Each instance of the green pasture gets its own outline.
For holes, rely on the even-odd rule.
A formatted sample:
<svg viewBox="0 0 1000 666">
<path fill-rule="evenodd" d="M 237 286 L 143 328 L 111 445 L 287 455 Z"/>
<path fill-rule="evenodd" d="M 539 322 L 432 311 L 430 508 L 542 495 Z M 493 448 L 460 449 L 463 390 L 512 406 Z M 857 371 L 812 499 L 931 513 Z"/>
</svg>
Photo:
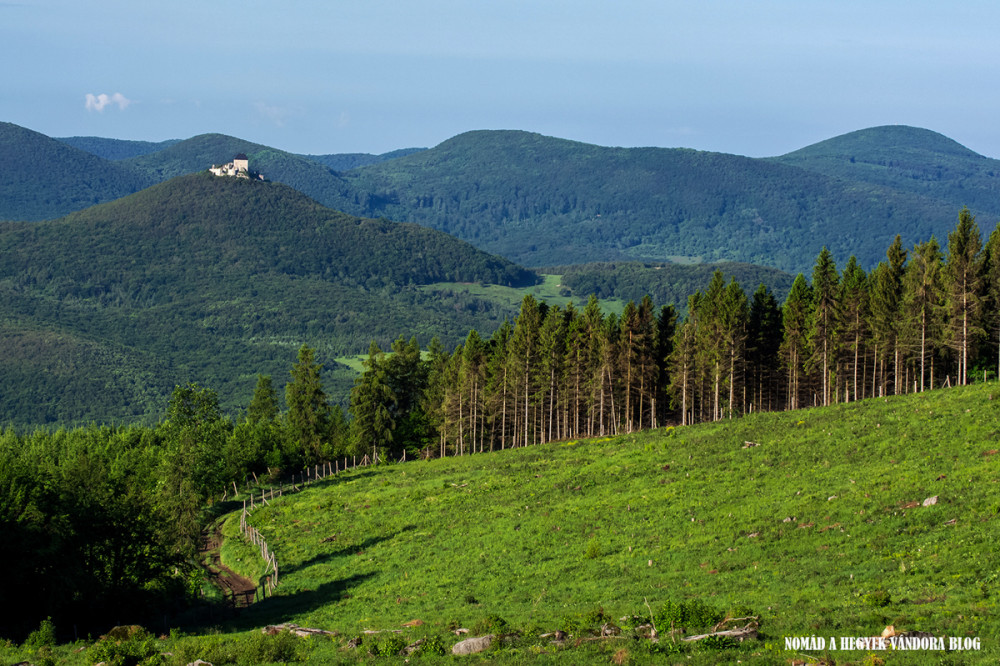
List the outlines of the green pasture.
<svg viewBox="0 0 1000 666">
<path fill-rule="evenodd" d="M 518 308 L 526 294 L 532 294 L 536 299 L 545 301 L 550 306 L 559 306 L 565 308 L 570 301 L 580 310 L 586 305 L 589 295 L 582 297 L 572 294 L 570 290 L 560 285 L 562 275 L 542 274 L 543 283 L 526 287 L 509 287 L 497 285 L 474 283 L 441 282 L 419 287 L 426 293 L 452 293 L 476 296 L 505 307 Z M 617 298 L 601 299 L 602 310 L 607 314 L 613 313 L 620 316 L 626 303 Z"/>
<path fill-rule="evenodd" d="M 319 663 L 402 662 L 403 658 L 370 656 L 424 636 L 449 651 L 457 628 L 517 635 L 481 655 L 460 658 L 416 653 L 411 663 L 767 663 L 906 664 L 984 664 L 998 661 L 1000 579 L 997 552 L 1000 469 L 1000 387 L 980 385 L 794 412 L 758 414 L 730 421 L 436 460 L 357 469 L 320 482 L 258 510 L 250 517 L 277 555 L 281 582 L 274 595 L 215 628 L 216 636 L 180 636 L 163 642 L 187 657 L 221 643 L 247 641 L 264 625 L 286 622 L 338 632 L 336 638 L 300 640 L 295 658 Z M 661 636 L 670 632 L 670 610 L 685 605 L 722 617 L 759 616 L 760 638 L 740 646 L 680 645 L 661 649 L 637 636 L 638 626 L 658 617 Z M 980 650 L 966 652 L 785 650 L 786 637 L 879 636 L 887 626 L 944 637 L 979 638 Z M 247 548 L 225 547 L 229 566 L 258 577 L 261 571 Z M 619 637 L 581 641 L 608 620 L 623 629 Z M 572 638 L 560 646 L 541 635 L 566 630 Z M 239 513 L 228 516 L 224 534 L 234 539 Z M 362 648 L 347 648 L 348 639 L 363 636 Z M 693 620 L 672 627 L 694 632 Z"/>
</svg>

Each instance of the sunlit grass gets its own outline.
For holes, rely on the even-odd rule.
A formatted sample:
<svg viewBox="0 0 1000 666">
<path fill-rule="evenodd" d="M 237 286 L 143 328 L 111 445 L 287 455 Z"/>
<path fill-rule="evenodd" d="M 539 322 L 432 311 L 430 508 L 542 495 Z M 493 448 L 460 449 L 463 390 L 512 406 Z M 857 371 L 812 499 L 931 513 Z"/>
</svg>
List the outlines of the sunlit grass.
<svg viewBox="0 0 1000 666">
<path fill-rule="evenodd" d="M 254 514 L 253 520 L 279 555 L 283 571 L 277 599 L 250 612 L 271 615 L 279 607 L 284 620 L 353 633 L 368 629 L 390 629 L 417 618 L 441 633 L 452 625 L 469 626 L 497 614 L 515 627 L 560 628 L 569 617 L 600 607 L 615 617 L 646 614 L 645 604 L 698 598 L 724 610 L 748 607 L 761 616 L 766 645 L 782 646 L 782 636 L 877 636 L 886 625 L 950 636 L 979 635 L 985 644 L 976 658 L 998 654 L 988 637 L 1000 635 L 993 525 L 1000 505 L 996 456 L 1000 402 L 990 399 L 995 386 L 980 386 L 782 414 L 760 414 L 733 421 L 587 441 L 561 442 L 512 451 L 359 470 L 322 483 Z M 934 506 L 906 507 L 937 495 Z"/>
</svg>

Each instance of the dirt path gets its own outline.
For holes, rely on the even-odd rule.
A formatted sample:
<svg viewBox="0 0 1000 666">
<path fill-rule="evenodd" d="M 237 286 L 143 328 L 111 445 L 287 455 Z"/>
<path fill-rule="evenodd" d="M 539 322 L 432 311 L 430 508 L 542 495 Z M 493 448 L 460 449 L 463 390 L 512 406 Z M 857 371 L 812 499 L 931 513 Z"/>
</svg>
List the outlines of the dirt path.
<svg viewBox="0 0 1000 666">
<path fill-rule="evenodd" d="M 257 588 L 250 579 L 241 576 L 221 563 L 220 550 L 223 538 L 220 524 L 213 529 L 205 530 L 201 536 L 201 545 L 199 551 L 199 561 L 208 574 L 210 581 L 222 591 L 224 597 L 231 606 L 236 608 L 249 606 L 253 602 Z"/>
</svg>

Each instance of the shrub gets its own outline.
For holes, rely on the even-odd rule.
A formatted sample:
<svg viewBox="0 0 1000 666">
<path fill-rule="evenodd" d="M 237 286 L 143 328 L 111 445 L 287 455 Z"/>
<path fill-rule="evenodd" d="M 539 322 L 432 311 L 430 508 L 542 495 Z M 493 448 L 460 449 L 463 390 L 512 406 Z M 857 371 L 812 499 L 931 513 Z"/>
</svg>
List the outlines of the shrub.
<svg viewBox="0 0 1000 666">
<path fill-rule="evenodd" d="M 675 627 L 700 628 L 712 626 L 723 619 L 723 613 L 709 606 L 699 599 L 680 602 L 667 601 L 655 617 L 655 624 L 661 633 L 668 631 L 671 625 Z"/>
<path fill-rule="evenodd" d="M 282 662 L 301 661 L 306 657 L 302 652 L 302 641 L 289 631 L 282 631 L 276 634 L 270 635 L 257 632 L 251 634 L 239 644 L 237 652 L 237 663 L 249 665 L 273 662 Z"/>
<path fill-rule="evenodd" d="M 501 635 L 508 632 L 510 628 L 506 620 L 495 614 L 490 614 L 485 618 L 476 623 L 473 629 L 475 635 L 483 635 L 488 634 Z"/>
<path fill-rule="evenodd" d="M 596 559 L 602 555 L 602 550 L 600 542 L 596 539 L 593 539 L 588 542 L 586 549 L 586 557 L 590 559 Z"/>
<path fill-rule="evenodd" d="M 152 666 L 162 663 L 163 660 L 153 635 L 140 626 L 134 625 L 125 627 L 116 627 L 100 638 L 88 651 L 88 658 L 94 663 L 103 662 L 111 666 Z"/>
<path fill-rule="evenodd" d="M 587 633 L 597 633 L 602 625 L 610 621 L 610 616 L 606 614 L 602 607 L 597 607 L 587 612 L 567 617 L 563 619 L 562 628 L 566 633 L 578 636 Z"/>
<path fill-rule="evenodd" d="M 443 640 L 439 635 L 431 635 L 426 637 L 421 645 L 419 650 L 421 654 L 438 655 L 438 656 L 448 654 L 448 649 Z"/>
<path fill-rule="evenodd" d="M 54 646 L 56 642 L 55 626 L 50 617 L 40 622 L 39 628 L 29 634 L 22 646 L 31 650 L 36 650 L 44 646 Z"/>
<path fill-rule="evenodd" d="M 891 603 L 891 595 L 888 591 L 882 590 L 878 590 L 864 596 L 864 600 L 865 604 L 873 608 L 879 608 L 887 606 Z"/>
<path fill-rule="evenodd" d="M 395 634 L 389 634 L 384 638 L 377 642 L 372 644 L 370 651 L 373 656 L 398 656 L 402 650 L 408 646 L 408 642 L 401 635 Z"/>
</svg>

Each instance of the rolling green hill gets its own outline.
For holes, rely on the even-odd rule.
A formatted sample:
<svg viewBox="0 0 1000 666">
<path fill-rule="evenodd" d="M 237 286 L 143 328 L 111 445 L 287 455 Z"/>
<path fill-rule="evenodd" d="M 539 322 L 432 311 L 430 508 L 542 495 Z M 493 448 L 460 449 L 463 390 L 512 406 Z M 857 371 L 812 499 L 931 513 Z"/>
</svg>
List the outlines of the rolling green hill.
<svg viewBox="0 0 1000 666">
<path fill-rule="evenodd" d="M 531 266 L 615 260 L 738 261 L 768 265 L 791 272 L 809 270 L 818 246 L 827 245 L 841 261 L 854 252 L 865 265 L 877 262 L 897 231 L 907 244 L 950 229 L 963 202 L 936 196 L 936 192 L 918 194 L 858 181 L 851 181 L 772 161 L 679 149 L 599 147 L 517 131 L 480 131 L 460 135 L 430 150 L 341 174 L 352 191 L 339 201 L 324 199 L 328 205 L 355 213 L 418 222 L 466 239 L 483 248 Z M 1000 211 L 1000 200 L 988 210 Z"/>
<path fill-rule="evenodd" d="M 179 140 L 168 140 L 160 142 L 114 139 L 90 136 L 58 137 L 58 141 L 109 160 L 121 160 L 148 154 L 159 151 L 179 142 Z"/>
<path fill-rule="evenodd" d="M 848 180 L 863 182 L 950 201 L 989 213 L 990 222 L 1000 214 L 1000 161 L 982 156 L 946 137 L 928 130 L 904 126 L 883 126 L 853 132 L 812 145 L 773 159 L 777 162 Z"/>
<path fill-rule="evenodd" d="M 686 663 L 789 663 L 790 658 L 822 658 L 823 651 L 785 651 L 784 637 L 879 636 L 885 628 L 980 640 L 979 652 L 875 652 L 889 664 L 994 663 L 1000 653 L 999 586 L 992 553 L 997 509 L 997 384 L 991 384 L 793 412 L 759 414 L 736 420 L 614 438 L 562 442 L 495 453 L 363 469 L 328 480 L 257 510 L 251 518 L 275 553 L 282 574 L 275 597 L 254 606 L 233 625 L 244 630 L 284 621 L 341 632 L 331 643 L 311 643 L 317 662 L 336 653 L 345 659 L 385 640 L 387 634 L 366 635 L 366 649 L 343 651 L 347 640 L 366 630 L 403 630 L 408 642 L 427 635 L 441 636 L 448 646 L 459 640 L 447 630 L 458 625 L 485 633 L 501 620 L 522 635 L 507 649 L 488 652 L 491 663 L 519 663 L 534 656 L 560 663 L 605 663 L 622 647 L 636 663 L 663 663 L 633 628 L 656 616 L 661 636 L 668 633 L 663 610 L 667 603 L 701 605 L 730 617 L 760 616 L 761 639 L 725 651 L 682 646 L 679 658 Z M 229 549 L 229 563 L 250 573 L 257 561 L 251 549 Z M 608 621 L 623 628 L 622 638 L 580 643 Z M 837 663 L 862 663 L 865 650 L 827 653 Z M 572 634 L 561 646 L 539 635 L 559 628 Z M 227 536 L 237 539 L 239 511 L 229 515 Z M 694 619 L 673 626 L 694 634 Z M 404 623 L 417 619 L 424 625 L 405 630 Z"/>
<path fill-rule="evenodd" d="M 303 157 L 322 164 L 336 171 L 343 171 L 378 163 L 426 150 L 426 148 L 408 148 L 401 149 L 378 155 L 363 153 L 351 153 L 316 155 L 301 155 Z"/>
<path fill-rule="evenodd" d="M 203 170 L 242 151 L 269 180 L 285 183 L 330 207 L 357 215 L 414 222 L 450 233 L 485 250 L 531 266 L 607 261 L 705 262 L 732 261 L 766 265 L 794 273 L 809 270 L 818 247 L 827 245 L 841 263 L 853 252 L 865 267 L 877 262 L 897 232 L 908 247 L 933 235 L 944 238 L 963 204 L 989 222 L 1000 215 L 997 161 L 980 156 L 935 132 L 905 127 L 880 127 L 838 137 L 777 158 L 759 159 L 682 149 L 607 148 L 517 131 L 478 131 L 459 135 L 429 150 L 404 150 L 379 156 L 351 155 L 296 155 L 220 134 L 200 135 L 157 151 L 114 162 L 120 176 L 150 182 Z M 45 154 L 26 174 L 18 175 L 17 196 L 47 200 L 40 175 L 54 168 Z M 0 217 L 17 218 L 24 211 L 10 195 L 0 209 Z M 97 191 L 92 198 L 106 200 L 122 194 L 122 189 Z"/>
<path fill-rule="evenodd" d="M 153 184 L 155 180 L 126 166 L 106 160 L 41 134 L 10 123 L 0 123 L 0 220 L 37 220 L 53 218 L 100 203 L 116 199 Z"/>
<path fill-rule="evenodd" d="M 247 402 L 258 372 L 272 374 L 281 387 L 300 344 L 312 344 L 336 376 L 331 360 L 340 354 L 362 352 L 374 337 L 385 347 L 400 334 L 415 335 L 425 345 L 434 334 L 450 345 L 464 338 L 470 328 L 495 326 L 513 310 L 461 297 L 442 299 L 425 294 L 417 287 L 440 281 L 480 282 L 519 286 L 534 284 L 535 274 L 441 233 L 416 225 L 359 219 L 327 209 L 284 185 L 198 174 L 176 178 L 133 195 L 50 222 L 0 224 L 0 344 L 5 362 L 0 365 L 3 422 L 16 424 L 149 419 L 161 414 L 172 386 L 192 380 L 216 389 L 229 409 Z M 343 397 L 354 373 L 343 368 L 330 394 Z"/>
</svg>

